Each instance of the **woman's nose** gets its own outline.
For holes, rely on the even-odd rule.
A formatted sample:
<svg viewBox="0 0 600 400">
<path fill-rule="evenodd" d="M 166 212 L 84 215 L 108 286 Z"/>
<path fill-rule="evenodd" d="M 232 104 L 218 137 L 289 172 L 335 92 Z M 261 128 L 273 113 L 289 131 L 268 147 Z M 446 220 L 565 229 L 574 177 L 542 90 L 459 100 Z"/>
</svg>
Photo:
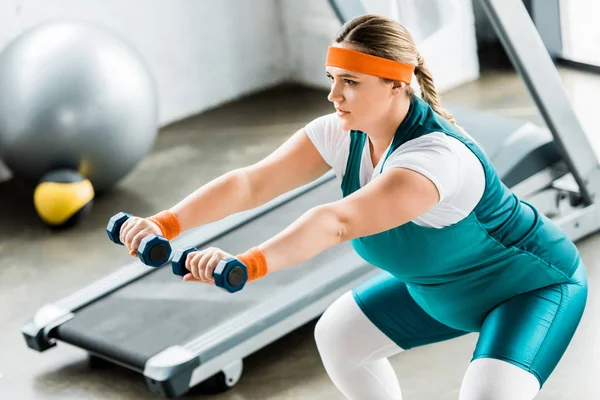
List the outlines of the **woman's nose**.
<svg viewBox="0 0 600 400">
<path fill-rule="evenodd" d="M 339 85 L 333 84 L 332 83 L 330 91 L 327 97 L 327 98 L 330 102 L 334 102 L 338 101 L 339 102 L 342 98 L 342 93 L 338 86 Z"/>
</svg>

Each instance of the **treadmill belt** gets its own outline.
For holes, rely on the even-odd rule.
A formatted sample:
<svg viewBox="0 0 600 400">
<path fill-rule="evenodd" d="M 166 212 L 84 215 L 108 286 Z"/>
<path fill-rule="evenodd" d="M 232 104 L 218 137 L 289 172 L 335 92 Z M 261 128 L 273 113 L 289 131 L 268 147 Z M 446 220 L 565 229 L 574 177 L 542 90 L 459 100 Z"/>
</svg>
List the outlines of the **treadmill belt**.
<svg viewBox="0 0 600 400">
<path fill-rule="evenodd" d="M 147 360 L 169 346 L 183 344 L 196 338 L 204 332 L 285 291 L 290 284 L 318 269 L 336 268 L 335 261 L 353 249 L 346 243 L 328 250 L 302 264 L 294 266 L 251 283 L 239 292 L 231 294 L 213 286 L 200 283 L 184 283 L 176 276 L 172 274 L 170 264 L 156 270 L 77 311 L 72 319 L 59 326 L 53 334 L 59 339 L 142 370 Z M 243 225 L 203 247 L 216 246 L 235 255 L 257 245 L 283 230 L 292 222 L 312 207 L 339 199 L 341 195 L 338 181 L 333 179 Z"/>
</svg>

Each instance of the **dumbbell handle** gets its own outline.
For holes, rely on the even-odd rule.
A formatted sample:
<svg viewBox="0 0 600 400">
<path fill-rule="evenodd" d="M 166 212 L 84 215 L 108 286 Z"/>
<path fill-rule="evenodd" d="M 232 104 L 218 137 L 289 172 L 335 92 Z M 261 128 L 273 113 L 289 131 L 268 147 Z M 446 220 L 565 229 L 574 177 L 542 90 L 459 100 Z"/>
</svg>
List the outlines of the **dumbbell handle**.
<svg viewBox="0 0 600 400">
<path fill-rule="evenodd" d="M 245 284 L 248 278 L 247 267 L 241 261 L 236 258 L 230 257 L 219 262 L 213 272 L 213 276 L 215 281 L 215 285 L 220 288 L 232 293 L 241 290 Z M 172 260 L 172 270 L 174 274 L 182 277 L 189 273 L 185 265 L 188 254 L 198 249 L 192 247 L 185 249 L 176 251 Z"/>
</svg>

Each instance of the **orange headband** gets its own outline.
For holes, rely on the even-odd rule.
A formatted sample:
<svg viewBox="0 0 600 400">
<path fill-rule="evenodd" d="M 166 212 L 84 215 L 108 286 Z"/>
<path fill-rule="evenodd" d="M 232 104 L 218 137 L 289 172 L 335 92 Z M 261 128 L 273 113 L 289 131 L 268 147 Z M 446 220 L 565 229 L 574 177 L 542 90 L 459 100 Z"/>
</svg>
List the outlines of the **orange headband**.
<svg viewBox="0 0 600 400">
<path fill-rule="evenodd" d="M 384 58 L 371 55 L 361 52 L 344 48 L 329 46 L 327 56 L 326 65 L 345 69 L 361 73 L 363 73 L 410 84 L 415 66 Z"/>
</svg>

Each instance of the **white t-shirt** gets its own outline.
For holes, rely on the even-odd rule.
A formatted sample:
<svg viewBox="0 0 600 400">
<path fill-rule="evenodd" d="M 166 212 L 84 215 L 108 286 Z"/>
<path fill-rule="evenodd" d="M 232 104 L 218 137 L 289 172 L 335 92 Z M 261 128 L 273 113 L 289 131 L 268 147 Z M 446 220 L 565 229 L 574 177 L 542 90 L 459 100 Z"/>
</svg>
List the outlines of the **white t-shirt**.
<svg viewBox="0 0 600 400">
<path fill-rule="evenodd" d="M 481 198 L 485 187 L 485 178 L 482 164 L 472 151 L 459 140 L 440 132 L 434 132 L 406 142 L 396 149 L 385 162 L 383 170 L 398 167 L 410 169 L 420 173 L 430 179 L 438 189 L 440 200 L 435 206 L 416 218 L 413 222 L 419 225 L 434 228 L 440 228 L 454 224 L 469 215 Z M 350 144 L 350 132 L 342 130 L 339 126 L 339 118 L 335 112 L 317 118 L 305 126 L 305 131 L 326 162 L 330 165 L 339 179 L 343 178 L 348 160 Z M 363 150 L 360 169 L 360 182 L 361 188 L 378 176 L 385 157 L 382 158 L 374 169 L 370 155 L 368 139 Z"/>
</svg>

